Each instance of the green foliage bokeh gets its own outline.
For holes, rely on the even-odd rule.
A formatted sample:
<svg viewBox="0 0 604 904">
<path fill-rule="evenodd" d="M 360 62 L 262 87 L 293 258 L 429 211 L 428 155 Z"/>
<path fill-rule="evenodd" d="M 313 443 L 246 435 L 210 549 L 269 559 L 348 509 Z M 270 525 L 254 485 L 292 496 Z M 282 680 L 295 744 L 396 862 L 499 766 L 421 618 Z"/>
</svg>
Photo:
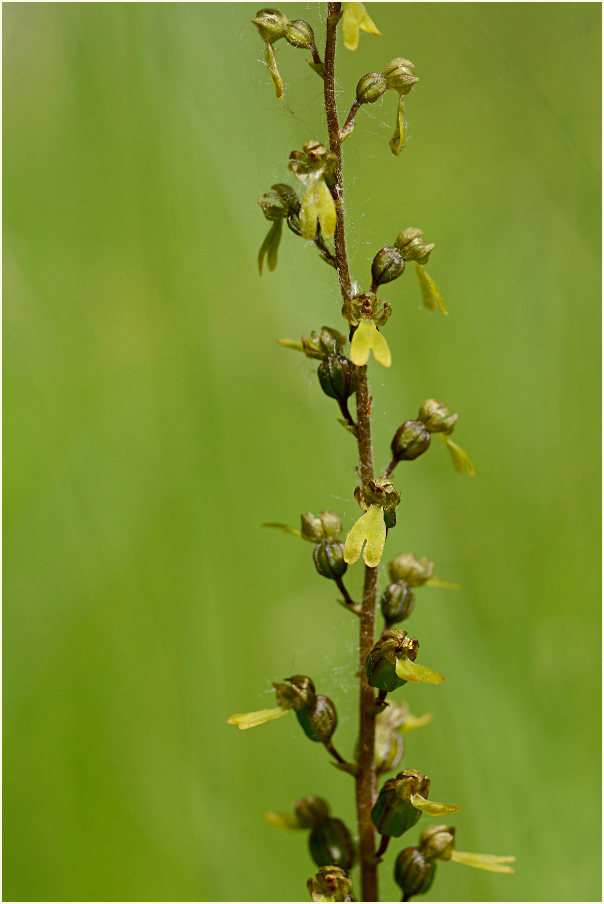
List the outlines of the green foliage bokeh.
<svg viewBox="0 0 604 904">
<path fill-rule="evenodd" d="M 336 421 L 336 406 L 319 391 L 312 363 L 274 342 L 326 324 L 341 327 L 336 281 L 312 249 L 286 231 L 276 272 L 258 278 L 255 257 L 267 227 L 255 202 L 274 182 L 288 180 L 287 155 L 310 138 L 325 139 L 320 82 L 299 50 L 276 45 L 287 93 L 280 107 L 268 82 L 250 3 L 17 4 L 4 4 L 4 412 L 5 416 L 4 747 L 4 900 L 303 900 L 312 865 L 303 835 L 279 833 L 262 819 L 263 809 L 285 810 L 304 793 L 325 795 L 339 818 L 353 819 L 352 784 L 289 718 L 243 734 L 225 724 L 229 713 L 271 705 L 270 680 L 308 672 L 340 708 L 339 747 L 352 752 L 356 714 L 356 622 L 333 602 L 333 587 L 313 572 L 309 545 L 259 527 L 267 519 L 295 523 L 301 511 L 335 508 L 349 527 L 355 517 L 355 446 Z M 375 3 L 369 8 L 383 37 L 362 36 L 358 52 L 338 51 L 340 111 L 345 114 L 359 77 L 401 54 L 413 60 L 421 80 L 407 100 L 408 144 L 398 160 L 389 153 L 396 97 L 361 110 L 345 152 L 352 275 L 366 282 L 373 254 L 407 225 L 421 226 L 437 247 L 428 266 L 449 307 L 449 318 L 422 310 L 413 272 L 382 291 L 394 310 L 386 331 L 394 359 L 390 372 L 372 368 L 377 464 L 385 465 L 391 433 L 431 395 L 460 413 L 455 437 L 474 459 L 477 477 L 455 475 L 441 446 L 396 472 L 403 499 L 387 553 L 409 550 L 435 559 L 439 576 L 463 583 L 462 591 L 422 590 L 410 628 L 422 643 L 421 661 L 446 673 L 445 685 L 407 690 L 414 713 L 433 712 L 434 724 L 408 737 L 405 764 L 431 774 L 434 798 L 459 802 L 458 847 L 519 857 L 513 879 L 442 864 L 427 900 L 599 900 L 599 343 L 600 5 L 594 4 Z M 323 4 L 285 4 L 288 16 L 307 18 L 320 35 Z M 416 831 L 391 848 L 383 878 L 383 898 L 397 896 L 391 877 L 392 853 L 415 841 Z"/>
</svg>

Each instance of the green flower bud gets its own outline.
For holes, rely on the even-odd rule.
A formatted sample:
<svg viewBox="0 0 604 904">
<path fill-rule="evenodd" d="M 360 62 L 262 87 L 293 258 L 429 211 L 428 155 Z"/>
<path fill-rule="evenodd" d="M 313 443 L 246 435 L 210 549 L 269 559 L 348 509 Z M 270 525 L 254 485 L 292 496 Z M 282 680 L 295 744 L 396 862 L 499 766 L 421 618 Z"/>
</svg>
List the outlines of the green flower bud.
<svg viewBox="0 0 604 904">
<path fill-rule="evenodd" d="M 338 819 L 329 818 L 326 822 L 314 827 L 309 838 L 309 847 L 312 858 L 318 866 L 336 866 L 348 871 L 352 868 L 355 858 L 355 850 L 353 841 L 350 833 L 344 822 Z"/>
<path fill-rule="evenodd" d="M 357 101 L 362 104 L 375 102 L 383 95 L 387 88 L 387 83 L 385 78 L 380 74 L 375 72 L 364 75 L 359 81 L 357 85 L 356 92 Z"/>
<path fill-rule="evenodd" d="M 383 723 L 378 720 L 376 724 L 374 759 L 377 774 L 390 771 L 395 768 L 400 762 L 402 758 L 404 750 L 404 744 L 402 736 L 395 730 L 392 729 L 387 723 Z"/>
<path fill-rule="evenodd" d="M 414 460 L 429 449 L 431 439 L 430 434 L 422 422 L 418 420 L 408 420 L 397 430 L 392 440 L 391 447 L 394 457 L 397 462 Z"/>
<path fill-rule="evenodd" d="M 292 709 L 298 713 L 315 705 L 317 698 L 314 684 L 308 676 L 296 675 L 285 679 L 288 684 L 273 683 L 276 695 L 278 706 L 288 709 Z"/>
<path fill-rule="evenodd" d="M 345 572 L 347 568 L 347 564 L 344 560 L 343 556 L 344 552 L 344 543 L 339 540 L 323 540 L 314 547 L 313 556 L 316 568 L 320 575 L 333 580 L 342 576 Z"/>
<path fill-rule="evenodd" d="M 442 860 L 450 860 L 452 856 L 455 846 L 455 828 L 442 825 L 428 826 L 422 833 L 420 837 L 420 851 L 427 860 L 441 859 Z"/>
<path fill-rule="evenodd" d="M 309 795 L 295 802 L 293 806 L 297 819 L 300 828 L 313 828 L 326 822 L 329 818 L 329 805 L 323 798 L 311 795 Z"/>
<path fill-rule="evenodd" d="M 313 741 L 323 743 L 329 741 L 337 726 L 337 711 L 331 699 L 323 695 L 317 695 L 313 705 L 308 706 L 302 709 L 296 710 L 298 720 L 308 738 Z"/>
<path fill-rule="evenodd" d="M 428 399 L 422 403 L 419 411 L 418 418 L 425 426 L 430 433 L 443 433 L 447 435 L 452 433 L 459 414 L 451 414 L 448 408 L 434 399 Z"/>
<path fill-rule="evenodd" d="M 337 330 L 323 326 L 320 333 L 313 331 L 309 337 L 302 336 L 301 340 L 304 353 L 307 357 L 321 359 L 340 354 L 345 345 L 347 340 L 345 336 Z"/>
<path fill-rule="evenodd" d="M 342 521 L 336 513 L 325 510 L 321 512 L 320 518 L 324 533 L 324 537 L 327 539 L 336 539 L 342 530 Z"/>
<path fill-rule="evenodd" d="M 390 625 L 407 619 L 411 614 L 415 605 L 415 600 L 414 595 L 408 584 L 402 581 L 398 581 L 390 584 L 385 590 L 381 598 L 381 610 L 386 623 Z"/>
<path fill-rule="evenodd" d="M 301 515 L 301 532 L 303 539 L 305 539 L 313 542 L 317 542 L 324 538 L 324 532 L 323 525 L 320 518 L 315 516 L 310 512 L 306 512 Z"/>
<path fill-rule="evenodd" d="M 321 387 L 327 396 L 340 400 L 345 400 L 355 392 L 355 370 L 351 361 L 342 355 L 331 355 L 323 359 L 318 369 L 318 376 Z"/>
<path fill-rule="evenodd" d="M 409 227 L 398 234 L 394 242 L 394 246 L 399 250 L 405 260 L 412 260 L 423 265 L 428 262 L 431 252 L 435 248 L 435 243 L 427 244 L 423 239 L 423 231 L 413 227 Z"/>
<path fill-rule="evenodd" d="M 409 637 L 406 632 L 392 628 L 385 631 L 370 653 L 366 661 L 366 671 L 368 682 L 371 686 L 389 692 L 405 684 L 406 680 L 400 678 L 396 672 L 396 659 L 405 659 L 415 661 L 419 647 L 418 641 Z"/>
<path fill-rule="evenodd" d="M 392 581 L 404 581 L 411 587 L 421 586 L 433 577 L 434 563 L 426 557 L 419 559 L 412 553 L 402 553 L 395 557 L 388 565 L 388 571 Z"/>
<path fill-rule="evenodd" d="M 386 82 L 387 88 L 397 91 L 401 95 L 407 95 L 413 86 L 420 79 L 413 74 L 414 64 L 405 58 L 395 58 L 390 61 L 386 65 L 382 71 L 382 75 Z"/>
<path fill-rule="evenodd" d="M 372 277 L 374 286 L 378 286 L 393 281 L 401 276 L 405 268 L 405 260 L 399 250 L 394 247 L 384 247 L 376 255 L 372 264 Z"/>
<path fill-rule="evenodd" d="M 312 901 L 325 901 L 342 902 L 352 900 L 352 883 L 345 870 L 339 867 L 330 865 L 322 867 L 313 878 L 309 879 L 307 885 Z"/>
<path fill-rule="evenodd" d="M 315 45 L 313 29 L 306 21 L 300 19 L 296 20 L 290 20 L 285 27 L 285 31 L 284 35 L 288 43 L 293 46 L 304 49 L 312 49 Z"/>
<path fill-rule="evenodd" d="M 435 876 L 436 864 L 425 858 L 419 849 L 415 847 L 409 847 L 400 852 L 395 863 L 394 876 L 396 882 L 403 892 L 403 901 L 408 900 L 416 896 L 424 894 L 430 889 Z"/>
<path fill-rule="evenodd" d="M 416 824 L 420 817 L 421 811 L 415 808 L 411 802 L 412 795 L 418 794 L 427 799 L 430 786 L 430 778 L 422 775 L 416 769 L 406 769 L 394 778 L 386 781 L 379 794 L 371 814 L 373 822 L 380 834 L 398 837 Z"/>
<path fill-rule="evenodd" d="M 285 36 L 285 29 L 288 21 L 286 16 L 282 12 L 275 8 L 263 8 L 256 13 L 256 18 L 250 20 L 256 27 L 263 41 L 267 44 L 271 44 Z"/>
</svg>

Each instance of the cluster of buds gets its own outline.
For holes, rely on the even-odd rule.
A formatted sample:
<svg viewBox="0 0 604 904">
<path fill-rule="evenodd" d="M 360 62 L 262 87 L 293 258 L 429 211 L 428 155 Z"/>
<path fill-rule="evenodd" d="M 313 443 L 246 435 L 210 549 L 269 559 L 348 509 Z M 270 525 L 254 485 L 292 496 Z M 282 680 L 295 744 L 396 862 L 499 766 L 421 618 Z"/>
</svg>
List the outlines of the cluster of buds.
<svg viewBox="0 0 604 904">
<path fill-rule="evenodd" d="M 283 100 L 283 83 L 278 69 L 273 45 L 280 39 L 285 39 L 290 46 L 311 51 L 313 61 L 308 63 L 322 78 L 323 74 L 323 65 L 317 50 L 312 27 L 304 20 L 290 20 L 279 10 L 275 8 L 263 8 L 256 13 L 256 17 L 251 20 L 265 44 L 265 60 L 275 91 L 278 101 Z"/>
<path fill-rule="evenodd" d="M 434 563 L 426 557 L 419 559 L 412 553 L 401 553 L 388 564 L 390 583 L 383 592 L 380 603 L 382 614 L 388 628 L 397 623 L 406 620 L 411 614 L 415 605 L 415 596 L 412 588 L 416 588 L 427 585 L 450 589 L 458 589 L 460 585 L 444 581 L 434 575 Z"/>
<path fill-rule="evenodd" d="M 414 63 L 402 57 L 397 57 L 389 61 L 380 72 L 370 72 L 361 77 L 356 88 L 356 96 L 345 122 L 340 132 L 341 141 L 345 139 L 353 132 L 356 114 L 362 105 L 374 103 L 388 90 L 394 90 L 399 96 L 395 133 L 390 142 L 390 148 L 395 155 L 399 156 L 405 141 L 405 124 L 403 99 L 420 79 L 414 73 Z"/>
<path fill-rule="evenodd" d="M 455 828 L 442 825 L 428 826 L 421 834 L 419 846 L 409 847 L 400 852 L 395 862 L 394 875 L 395 880 L 403 892 L 402 900 L 407 901 L 416 896 L 424 894 L 429 890 L 434 879 L 437 860 L 458 862 L 466 865 L 496 873 L 514 873 L 510 864 L 515 861 L 515 857 L 461 852 L 455 850 Z"/>
<path fill-rule="evenodd" d="M 348 873 L 354 864 L 356 856 L 355 846 L 350 831 L 342 820 L 334 818 L 330 815 L 329 804 L 322 797 L 308 796 L 294 803 L 294 814 L 269 812 L 265 813 L 265 817 L 271 824 L 288 829 L 310 829 L 309 848 L 311 856 L 316 864 L 321 867 L 335 866 L 342 869 Z"/>
<path fill-rule="evenodd" d="M 422 403 L 416 420 L 406 420 L 395 433 L 391 443 L 392 459 L 385 473 L 388 477 L 399 462 L 413 460 L 426 452 L 430 445 L 432 434 L 437 433 L 441 435 L 451 456 L 455 469 L 460 473 L 466 470 L 473 476 L 475 472 L 468 454 L 450 439 L 450 435 L 453 431 L 458 415 L 450 412 L 448 408 L 434 399 L 428 399 Z"/>
<path fill-rule="evenodd" d="M 400 501 L 401 495 L 387 478 L 370 479 L 364 486 L 355 488 L 355 497 L 364 513 L 356 522 L 348 533 L 345 544 L 344 559 L 349 564 L 356 562 L 362 554 L 365 564 L 369 567 L 377 567 L 381 559 L 385 543 L 387 528 L 393 527 L 396 522 L 396 507 Z"/>
<path fill-rule="evenodd" d="M 347 565 L 344 559 L 344 544 L 339 538 L 342 528 L 341 520 L 334 512 L 324 511 L 317 518 L 309 512 L 302 515 L 302 537 L 314 543 L 313 558 L 317 572 L 324 577 L 336 581 L 341 578 L 347 569 Z"/>
</svg>

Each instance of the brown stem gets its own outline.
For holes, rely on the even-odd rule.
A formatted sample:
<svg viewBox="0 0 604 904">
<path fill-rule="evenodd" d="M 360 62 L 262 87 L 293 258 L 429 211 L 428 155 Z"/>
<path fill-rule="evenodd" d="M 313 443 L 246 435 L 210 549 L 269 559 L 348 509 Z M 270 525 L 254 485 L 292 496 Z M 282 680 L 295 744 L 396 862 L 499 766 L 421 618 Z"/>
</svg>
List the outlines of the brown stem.
<svg viewBox="0 0 604 904">
<path fill-rule="evenodd" d="M 344 419 L 349 426 L 351 427 L 354 434 L 356 437 L 357 430 L 357 426 L 349 412 L 348 407 L 347 399 L 338 399 L 337 401 Z"/>
<path fill-rule="evenodd" d="M 393 457 L 385 470 L 382 475 L 383 478 L 389 478 L 399 461 L 394 457 Z"/>
<path fill-rule="evenodd" d="M 374 691 L 366 681 L 365 662 L 374 644 L 375 614 L 377 599 L 377 569 L 366 567 L 360 623 L 359 666 L 360 694 L 359 754 L 356 781 L 356 796 L 362 893 L 362 901 L 378 901 L 377 866 L 374 855 L 376 832 L 370 816 L 375 801 L 377 781 L 374 759 L 376 709 Z M 324 87 L 325 107 L 331 152 L 336 155 L 337 164 L 332 192 L 336 205 L 335 253 L 337 271 L 344 305 L 349 304 L 353 294 L 347 255 L 344 213 L 341 140 L 335 94 L 335 70 L 336 32 L 342 6 L 341 2 L 328 2 L 327 16 Z M 374 476 L 370 413 L 370 402 L 366 367 L 356 367 L 357 432 L 360 474 L 363 484 Z"/>
</svg>

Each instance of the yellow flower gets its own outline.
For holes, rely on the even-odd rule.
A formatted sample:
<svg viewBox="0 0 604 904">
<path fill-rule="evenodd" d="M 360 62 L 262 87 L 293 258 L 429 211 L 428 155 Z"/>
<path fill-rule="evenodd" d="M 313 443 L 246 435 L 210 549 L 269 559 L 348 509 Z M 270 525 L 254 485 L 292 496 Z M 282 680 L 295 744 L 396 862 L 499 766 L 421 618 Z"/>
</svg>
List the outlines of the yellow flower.
<svg viewBox="0 0 604 904">
<path fill-rule="evenodd" d="M 428 667 L 423 666 L 412 661 L 406 658 L 397 659 L 395 666 L 396 675 L 403 680 L 418 683 L 440 684 L 444 679 L 443 675 Z"/>
<path fill-rule="evenodd" d="M 302 200 L 299 216 L 300 226 L 302 237 L 310 241 L 314 240 L 317 230 L 317 219 L 320 223 L 322 232 L 325 237 L 334 236 L 337 218 L 334 200 L 324 180 L 322 172 L 309 173 L 306 179 L 306 191 Z"/>
<path fill-rule="evenodd" d="M 384 367 L 390 367 L 392 359 L 390 350 L 383 334 L 379 332 L 373 320 L 369 318 L 363 318 L 356 329 L 351 342 L 350 357 L 353 363 L 358 366 L 363 366 L 367 364 L 370 350 L 372 350 L 375 360 Z"/>
<path fill-rule="evenodd" d="M 381 34 L 367 12 L 363 3 L 357 2 L 344 2 L 343 7 L 343 34 L 345 47 L 350 50 L 355 50 L 358 46 L 360 29 L 370 34 L 377 35 Z"/>
<path fill-rule="evenodd" d="M 462 473 L 467 470 L 469 476 L 475 476 L 475 470 L 472 462 L 468 454 L 445 434 L 441 435 L 451 457 L 455 469 L 458 473 Z"/>
<path fill-rule="evenodd" d="M 363 560 L 368 567 L 377 567 L 381 560 L 386 538 L 386 526 L 382 507 L 373 503 L 368 509 L 357 521 L 350 530 L 346 539 L 344 551 L 344 561 L 349 564 L 355 563 L 363 552 Z"/>
</svg>

